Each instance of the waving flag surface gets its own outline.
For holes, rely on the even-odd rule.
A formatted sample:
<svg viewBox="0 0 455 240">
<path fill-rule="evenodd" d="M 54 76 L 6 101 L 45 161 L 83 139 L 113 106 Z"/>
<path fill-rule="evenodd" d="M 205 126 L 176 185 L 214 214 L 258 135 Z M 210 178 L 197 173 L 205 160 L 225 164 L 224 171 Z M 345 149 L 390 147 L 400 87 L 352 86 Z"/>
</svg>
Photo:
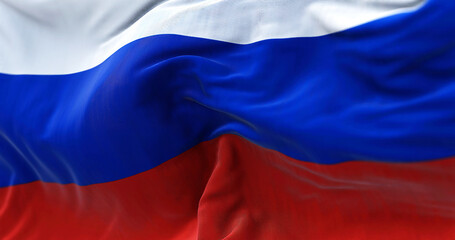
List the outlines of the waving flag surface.
<svg viewBox="0 0 455 240">
<path fill-rule="evenodd" d="M 240 0 L 236 1 L 210 0 L 108 0 L 0 0 L 0 239 L 455 239 L 455 2 L 447 0 Z"/>
</svg>

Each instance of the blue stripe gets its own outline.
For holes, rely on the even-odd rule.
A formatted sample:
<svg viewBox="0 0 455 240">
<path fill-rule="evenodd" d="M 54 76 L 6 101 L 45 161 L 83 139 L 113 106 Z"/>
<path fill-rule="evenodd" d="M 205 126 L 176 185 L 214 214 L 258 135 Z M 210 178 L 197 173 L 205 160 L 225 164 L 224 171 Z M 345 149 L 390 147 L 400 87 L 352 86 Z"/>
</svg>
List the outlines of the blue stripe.
<svg viewBox="0 0 455 240">
<path fill-rule="evenodd" d="M 380 20 L 346 31 L 322 37 L 270 40 L 244 45 L 173 35 L 159 35 L 138 40 L 125 46 L 100 65 L 87 71 L 66 75 L 0 75 L 0 186 L 8 186 L 37 180 L 84 185 L 116 180 L 148 170 L 204 141 L 226 133 L 236 133 L 262 146 L 277 150 L 296 159 L 325 164 L 330 164 L 353 160 L 396 162 L 411 162 L 455 156 L 455 17 L 455 1 L 431 1 L 416 13 L 402 14 Z"/>
</svg>

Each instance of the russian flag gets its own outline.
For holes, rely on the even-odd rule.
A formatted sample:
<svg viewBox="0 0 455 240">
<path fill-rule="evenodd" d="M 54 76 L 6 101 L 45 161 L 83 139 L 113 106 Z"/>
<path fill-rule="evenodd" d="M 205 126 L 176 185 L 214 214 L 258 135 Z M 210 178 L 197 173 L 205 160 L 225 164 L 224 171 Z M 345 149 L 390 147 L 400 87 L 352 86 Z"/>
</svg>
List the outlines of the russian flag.
<svg viewBox="0 0 455 240">
<path fill-rule="evenodd" d="M 367 239 L 455 239 L 455 2 L 449 0 L 79 0 L 1 0 L 0 5 L 0 239 Z"/>
</svg>

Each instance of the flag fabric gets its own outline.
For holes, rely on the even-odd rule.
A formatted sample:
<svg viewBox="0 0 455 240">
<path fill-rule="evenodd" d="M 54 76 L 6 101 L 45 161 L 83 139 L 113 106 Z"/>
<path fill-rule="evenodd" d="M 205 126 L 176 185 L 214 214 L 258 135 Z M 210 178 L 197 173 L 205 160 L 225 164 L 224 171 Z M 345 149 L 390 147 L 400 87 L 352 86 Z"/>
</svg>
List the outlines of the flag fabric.
<svg viewBox="0 0 455 240">
<path fill-rule="evenodd" d="M 42 0 L 1 0 L 0 5 L 0 239 L 455 239 L 455 2 L 446 0 L 173 0 Z"/>
</svg>

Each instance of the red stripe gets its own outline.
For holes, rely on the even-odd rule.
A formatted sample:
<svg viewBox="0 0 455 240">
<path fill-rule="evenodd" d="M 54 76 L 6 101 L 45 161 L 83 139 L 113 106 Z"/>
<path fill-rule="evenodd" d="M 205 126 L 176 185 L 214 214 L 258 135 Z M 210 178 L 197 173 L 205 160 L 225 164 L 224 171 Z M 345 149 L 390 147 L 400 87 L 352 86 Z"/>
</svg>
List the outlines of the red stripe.
<svg viewBox="0 0 455 240">
<path fill-rule="evenodd" d="M 293 160 L 277 152 L 259 147 L 238 136 L 225 135 L 214 140 L 202 143 L 181 155 L 149 171 L 118 181 L 81 187 L 73 184 L 66 185 L 37 182 L 0 189 L 0 239 L 124 239 L 260 239 L 455 239 L 455 159 L 408 164 L 394 164 L 367 162 L 351 162 L 334 165 L 321 165 Z"/>
</svg>

